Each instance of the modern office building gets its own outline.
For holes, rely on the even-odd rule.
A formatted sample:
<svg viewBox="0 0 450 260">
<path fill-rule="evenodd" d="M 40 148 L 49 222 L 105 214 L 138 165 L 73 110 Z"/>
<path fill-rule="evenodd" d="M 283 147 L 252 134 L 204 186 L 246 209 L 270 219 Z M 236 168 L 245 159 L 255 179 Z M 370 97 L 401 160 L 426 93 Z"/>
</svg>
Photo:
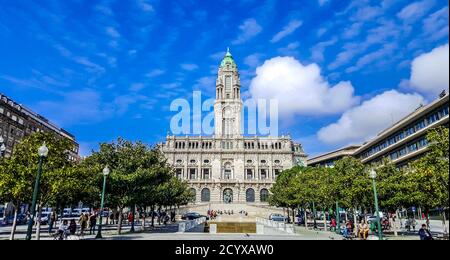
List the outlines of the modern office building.
<svg viewBox="0 0 450 260">
<path fill-rule="evenodd" d="M 332 167 L 334 164 L 334 162 L 343 158 L 346 156 L 352 156 L 355 152 L 357 150 L 362 146 L 360 145 L 352 145 L 337 150 L 308 159 L 308 166 L 312 166 L 313 167 L 317 166 L 324 167 Z"/>
<path fill-rule="evenodd" d="M 359 147 L 355 146 L 340 149 L 308 160 L 308 165 L 325 166 L 332 166 L 336 160 L 338 160 L 344 156 L 353 156 L 359 159 L 365 164 L 380 163 L 384 158 L 388 158 L 399 167 L 406 165 L 410 162 L 424 155 L 428 149 L 428 144 L 426 137 L 429 130 L 438 126 L 449 126 L 449 95 L 444 93 L 438 99 L 427 105 L 420 107 L 396 123 L 380 133 L 372 139 Z"/>
<path fill-rule="evenodd" d="M 13 152 L 15 146 L 26 136 L 36 132 L 53 132 L 62 138 L 66 138 L 72 142 L 74 146 L 73 150 L 69 151 L 69 160 L 76 161 L 80 159 L 78 154 L 79 150 L 79 146 L 72 134 L 57 126 L 44 117 L 34 112 L 30 109 L 16 102 L 0 92 L 0 135 L 3 139 L 6 148 L 2 155 L 9 158 Z"/>
<path fill-rule="evenodd" d="M 354 155 L 364 163 L 376 163 L 381 162 L 383 158 L 388 158 L 398 166 L 405 165 L 423 155 L 428 149 L 428 144 L 426 137 L 429 130 L 438 126 L 449 126 L 449 95 L 445 94 L 433 102 L 425 106 L 420 107 L 410 114 L 392 126 L 378 134 L 376 137 L 366 143 L 356 151 Z"/>
</svg>

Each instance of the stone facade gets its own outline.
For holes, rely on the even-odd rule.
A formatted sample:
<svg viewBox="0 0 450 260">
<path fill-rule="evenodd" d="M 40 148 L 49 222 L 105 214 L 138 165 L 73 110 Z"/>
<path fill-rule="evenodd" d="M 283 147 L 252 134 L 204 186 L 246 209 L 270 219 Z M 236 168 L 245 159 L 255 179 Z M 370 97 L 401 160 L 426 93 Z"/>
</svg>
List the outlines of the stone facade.
<svg viewBox="0 0 450 260">
<path fill-rule="evenodd" d="M 30 109 L 22 105 L 17 103 L 13 100 L 0 92 L 0 134 L 3 138 L 5 143 L 6 149 L 3 156 L 8 157 L 12 155 L 14 148 L 23 138 L 36 132 L 52 132 L 62 138 L 69 140 L 73 145 L 73 150 L 68 151 L 69 153 L 69 160 L 74 161 L 78 161 L 81 159 L 79 155 L 79 145 L 76 141 L 74 136 L 65 130 L 57 126 L 44 117 L 34 112 Z"/>
<path fill-rule="evenodd" d="M 176 176 L 181 179 L 187 180 L 192 190 L 196 195 L 195 203 L 213 204 L 266 204 L 269 190 L 282 170 L 291 168 L 296 165 L 306 165 L 306 156 L 301 145 L 293 142 L 290 136 L 272 137 L 244 137 L 241 132 L 241 114 L 243 107 L 240 91 L 240 83 L 238 69 L 230 53 L 228 52 L 220 66 L 216 83 L 216 99 L 214 108 L 215 120 L 215 135 L 207 137 L 189 137 L 167 136 L 166 142 L 162 145 L 162 150 L 168 161 L 175 169 Z"/>
</svg>

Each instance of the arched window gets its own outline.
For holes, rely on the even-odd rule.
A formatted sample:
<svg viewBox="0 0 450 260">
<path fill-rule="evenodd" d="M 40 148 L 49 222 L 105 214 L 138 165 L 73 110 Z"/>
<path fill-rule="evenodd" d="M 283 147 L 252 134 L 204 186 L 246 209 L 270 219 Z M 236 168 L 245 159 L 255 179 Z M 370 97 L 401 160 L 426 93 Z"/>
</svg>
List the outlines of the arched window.
<svg viewBox="0 0 450 260">
<path fill-rule="evenodd" d="M 260 201 L 263 202 L 268 202 L 269 192 L 267 189 L 262 189 L 260 192 Z"/>
<path fill-rule="evenodd" d="M 190 192 L 192 197 L 191 202 L 195 202 L 196 200 L 196 189 L 192 188 L 191 187 Z"/>
<path fill-rule="evenodd" d="M 246 202 L 255 202 L 255 193 L 254 189 L 250 188 L 248 190 L 247 188 L 246 195 Z"/>
<path fill-rule="evenodd" d="M 223 202 L 228 204 L 233 202 L 233 193 L 232 189 L 228 188 L 223 191 Z"/>
<path fill-rule="evenodd" d="M 201 201 L 204 202 L 209 202 L 210 200 L 210 190 L 208 188 L 204 188 L 201 192 Z"/>
</svg>

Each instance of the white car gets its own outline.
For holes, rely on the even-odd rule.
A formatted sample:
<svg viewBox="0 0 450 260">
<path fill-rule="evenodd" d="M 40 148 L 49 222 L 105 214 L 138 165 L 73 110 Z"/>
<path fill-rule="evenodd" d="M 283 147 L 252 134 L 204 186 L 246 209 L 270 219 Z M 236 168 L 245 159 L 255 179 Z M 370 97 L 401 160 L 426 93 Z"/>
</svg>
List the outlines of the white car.
<svg viewBox="0 0 450 260">
<path fill-rule="evenodd" d="M 274 213 L 269 216 L 269 220 L 280 222 L 285 222 L 287 219 L 288 218 L 282 215 L 277 213 Z"/>
</svg>

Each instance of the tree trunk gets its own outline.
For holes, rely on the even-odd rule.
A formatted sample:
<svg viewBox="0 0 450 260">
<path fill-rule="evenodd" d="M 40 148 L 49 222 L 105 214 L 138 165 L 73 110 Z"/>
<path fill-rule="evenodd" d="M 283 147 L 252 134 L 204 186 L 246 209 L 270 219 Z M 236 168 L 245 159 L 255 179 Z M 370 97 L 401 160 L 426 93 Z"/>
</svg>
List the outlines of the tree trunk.
<svg viewBox="0 0 450 260">
<path fill-rule="evenodd" d="M 123 208 L 119 208 L 119 214 L 118 221 L 117 232 L 120 236 L 122 227 L 123 212 Z"/>
<path fill-rule="evenodd" d="M 323 209 L 322 212 L 324 220 L 324 231 L 328 231 L 327 224 L 327 219 L 325 213 L 325 212 Z"/>
<path fill-rule="evenodd" d="M 19 207 L 19 206 L 14 205 L 14 215 L 13 224 L 11 229 L 10 240 L 14 240 L 14 238 L 16 230 L 17 222 L 17 218 Z M 18 205 L 20 205 L 19 203 Z"/>
<path fill-rule="evenodd" d="M 358 234 L 358 229 L 357 216 L 357 212 L 356 207 L 353 208 L 354 226 L 354 235 L 357 236 Z"/>
<path fill-rule="evenodd" d="M 38 210 L 37 218 L 36 223 L 37 223 L 36 232 L 36 240 L 40 240 L 40 235 L 41 221 L 42 205 L 39 205 Z"/>
<path fill-rule="evenodd" d="M 307 216 L 306 207 L 304 210 L 304 215 L 305 229 L 308 229 L 308 223 Z"/>
<path fill-rule="evenodd" d="M 443 221 L 443 228 L 444 234 L 447 234 L 448 232 L 446 224 L 446 221 L 445 210 L 444 208 L 442 215 L 443 219 L 442 217 Z"/>
<path fill-rule="evenodd" d="M 147 208 L 143 207 L 143 217 L 142 226 L 142 230 L 145 231 L 145 227 L 146 217 L 146 209 Z"/>
</svg>

